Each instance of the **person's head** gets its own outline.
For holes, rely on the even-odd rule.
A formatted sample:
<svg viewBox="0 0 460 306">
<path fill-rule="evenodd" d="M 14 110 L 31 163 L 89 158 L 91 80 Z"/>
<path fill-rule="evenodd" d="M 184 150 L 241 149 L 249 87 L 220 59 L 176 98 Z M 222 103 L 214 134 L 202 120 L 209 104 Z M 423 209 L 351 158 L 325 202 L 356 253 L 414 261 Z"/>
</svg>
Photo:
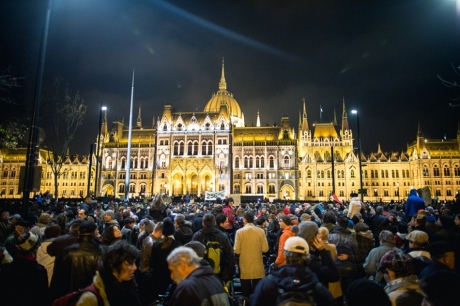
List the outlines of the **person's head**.
<svg viewBox="0 0 460 306">
<path fill-rule="evenodd" d="M 226 228 L 226 227 L 228 223 L 228 219 L 226 215 L 222 213 L 218 213 L 215 218 L 216 220 L 216 224 L 220 226 L 222 228 Z"/>
<path fill-rule="evenodd" d="M 215 226 L 216 224 L 216 219 L 214 215 L 210 214 L 207 214 L 203 216 L 202 222 L 203 226 Z"/>
<path fill-rule="evenodd" d="M 8 221 L 10 215 L 8 211 L 4 211 L 3 213 L 2 211 L 1 220 L 6 221 Z"/>
<path fill-rule="evenodd" d="M 290 237 L 285 241 L 284 248 L 284 254 L 286 259 L 286 263 L 290 265 L 294 265 L 303 266 L 305 262 L 309 260 L 309 247 L 307 242 L 303 238 L 293 236 L 295 237 Z"/>
<path fill-rule="evenodd" d="M 53 225 L 49 225 L 45 228 L 44 235 L 45 239 L 48 239 L 55 238 L 61 235 L 61 228 L 59 225 L 55 224 Z"/>
<path fill-rule="evenodd" d="M 198 241 L 190 241 L 190 242 L 185 244 L 184 246 L 189 248 L 193 249 L 200 259 L 202 259 L 203 258 L 206 251 L 206 247 L 200 242 Z"/>
<path fill-rule="evenodd" d="M 200 263 L 200 259 L 194 250 L 190 248 L 186 247 L 178 247 L 171 252 L 167 258 L 168 267 L 171 272 L 171 278 L 177 285 L 181 282 L 192 272 L 199 267 Z"/>
<path fill-rule="evenodd" d="M 388 280 L 392 280 L 408 276 L 413 274 L 412 265 L 412 258 L 410 255 L 406 254 L 399 250 L 391 250 L 383 255 L 380 261 L 379 271 L 383 272 L 385 276 L 388 275 Z"/>
<path fill-rule="evenodd" d="M 89 204 L 93 203 L 92 202 L 92 197 L 90 196 L 86 196 L 84 199 L 84 203 Z"/>
<path fill-rule="evenodd" d="M 81 219 L 86 219 L 88 216 L 88 211 L 84 208 L 82 208 L 78 210 L 78 218 Z"/>
<path fill-rule="evenodd" d="M 335 224 L 337 220 L 336 214 L 332 211 L 327 211 L 323 219 L 324 223 L 326 223 Z"/>
<path fill-rule="evenodd" d="M 329 230 L 325 227 L 321 227 L 318 229 L 318 233 L 321 235 L 321 239 L 326 242 L 328 241 L 329 234 Z"/>
<path fill-rule="evenodd" d="M 252 212 L 247 211 L 244 213 L 244 217 L 243 217 L 245 222 L 248 223 L 253 223 L 254 221 L 254 214 L 253 216 Z"/>
<path fill-rule="evenodd" d="M 115 214 L 113 210 L 106 210 L 103 217 L 104 221 L 104 222 L 108 222 L 115 219 Z"/>
<path fill-rule="evenodd" d="M 113 243 L 118 240 L 120 240 L 122 235 L 120 229 L 115 225 L 111 225 L 107 227 L 106 227 L 101 236 L 103 244 L 105 245 L 109 245 Z"/>
<path fill-rule="evenodd" d="M 125 226 L 125 227 L 129 228 L 133 228 L 133 227 L 135 224 L 135 219 L 132 217 L 126 217 L 123 222 Z"/>
<path fill-rule="evenodd" d="M 48 213 L 42 213 L 40 216 L 38 221 L 39 223 L 47 225 L 51 223 L 53 220 L 52 216 Z"/>
<path fill-rule="evenodd" d="M 29 230 L 30 224 L 29 222 L 23 220 L 19 220 L 15 225 L 15 231 L 18 236 L 22 235 L 23 234 Z"/>
<path fill-rule="evenodd" d="M 427 246 L 429 241 L 429 237 L 427 233 L 417 230 L 415 230 L 406 235 L 405 239 L 408 240 L 409 244 L 409 248 L 423 248 Z"/>
<path fill-rule="evenodd" d="M 155 224 L 154 229 L 152 235 L 154 237 L 157 239 L 159 239 L 163 236 L 162 232 L 163 226 L 163 222 L 160 221 Z"/>
<path fill-rule="evenodd" d="M 80 237 L 87 236 L 95 236 L 97 228 L 97 225 L 92 221 L 83 221 L 80 226 L 79 229 L 79 235 Z"/>
<path fill-rule="evenodd" d="M 347 228 L 349 224 L 348 219 L 347 217 L 342 217 L 337 219 L 337 225 L 339 225 L 341 227 L 346 229 Z"/>
<path fill-rule="evenodd" d="M 69 231 L 72 234 L 78 234 L 79 228 L 81 224 L 83 221 L 83 219 L 75 219 L 70 222 Z"/>
<path fill-rule="evenodd" d="M 133 279 L 135 270 L 137 269 L 135 262 L 138 257 L 139 259 L 139 250 L 133 245 L 123 240 L 120 240 L 107 247 L 106 251 L 103 255 L 103 269 L 110 271 L 118 282 L 129 281 Z"/>
<path fill-rule="evenodd" d="M 451 269 L 454 269 L 455 265 L 455 250 L 453 246 L 446 242 L 442 241 L 436 241 L 436 242 L 429 244 L 427 248 L 430 253 L 432 259 L 436 261 L 445 265 Z"/>
<path fill-rule="evenodd" d="M 414 215 L 414 219 L 413 220 L 414 226 L 421 227 L 425 227 L 426 225 L 427 219 L 425 215 L 423 214 L 416 214 L 418 215 Z"/>
<path fill-rule="evenodd" d="M 390 243 L 395 244 L 396 241 L 394 236 L 393 233 L 387 230 L 384 230 L 380 232 L 379 237 L 380 244 L 386 243 Z"/>
<path fill-rule="evenodd" d="M 163 223 L 162 228 L 162 233 L 164 237 L 173 236 L 175 232 L 175 228 L 173 223 L 170 221 L 165 220 Z"/>
<path fill-rule="evenodd" d="M 155 225 L 154 222 L 148 219 L 144 219 L 142 223 L 144 224 L 144 231 L 145 231 L 147 235 L 151 234 L 154 230 Z"/>
<path fill-rule="evenodd" d="M 314 238 L 318 235 L 318 226 L 315 222 L 311 221 L 302 221 L 298 226 L 296 225 L 292 226 L 291 231 L 295 233 L 297 237 L 298 236 L 302 238 L 308 243 L 309 243 L 309 246 L 312 246 L 312 242 Z"/>
<path fill-rule="evenodd" d="M 280 220 L 280 226 L 283 230 L 284 229 L 287 227 L 292 226 L 292 221 L 289 215 L 284 215 L 280 218 L 279 222 Z"/>
<path fill-rule="evenodd" d="M 232 207 L 234 203 L 234 199 L 230 197 L 228 199 L 227 197 L 224 201 L 224 203 L 227 207 L 228 206 Z"/>
<path fill-rule="evenodd" d="M 423 293 L 424 298 L 422 305 L 427 306 L 432 306 L 457 305 L 458 301 L 458 297 L 453 290 L 460 287 L 460 274 L 453 271 L 447 270 L 439 270 L 432 273 L 420 281 L 420 287 Z"/>
<path fill-rule="evenodd" d="M 456 214 L 454 220 L 455 225 L 458 227 L 460 227 L 460 214 Z"/>
<path fill-rule="evenodd" d="M 423 299 L 423 295 L 415 290 L 411 290 L 403 293 L 396 298 L 396 306 L 405 306 L 422 305 Z"/>
<path fill-rule="evenodd" d="M 18 237 L 16 241 L 16 245 L 19 250 L 19 251 L 24 252 L 33 253 L 38 246 L 39 244 L 39 237 L 36 235 L 30 232 L 25 232 Z"/>
<path fill-rule="evenodd" d="M 392 305 L 390 300 L 384 289 L 376 283 L 372 281 L 362 278 L 360 278 L 350 283 L 346 293 L 347 299 L 347 306 L 367 306 L 370 304 L 374 306 L 390 306 Z M 372 301 L 372 303 L 369 302 Z"/>
<path fill-rule="evenodd" d="M 174 219 L 176 227 L 177 227 L 185 225 L 185 216 L 182 214 L 177 214 Z"/>
</svg>

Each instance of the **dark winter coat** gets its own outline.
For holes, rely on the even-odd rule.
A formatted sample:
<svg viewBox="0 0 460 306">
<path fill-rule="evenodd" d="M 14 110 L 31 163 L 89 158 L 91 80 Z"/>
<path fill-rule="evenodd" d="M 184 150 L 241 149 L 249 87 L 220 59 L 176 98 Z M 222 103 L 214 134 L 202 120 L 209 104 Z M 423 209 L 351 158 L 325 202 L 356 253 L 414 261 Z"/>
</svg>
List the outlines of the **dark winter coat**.
<svg viewBox="0 0 460 306">
<path fill-rule="evenodd" d="M 319 282 L 315 274 L 308 268 L 302 268 L 297 266 L 285 265 L 278 270 L 274 271 L 272 275 L 267 276 L 260 281 L 256 288 L 253 296 L 251 299 L 251 305 L 257 306 L 258 305 L 265 306 L 276 305 L 277 298 L 280 294 L 278 288 L 282 289 L 286 292 L 293 291 L 297 291 L 306 292 L 312 289 L 314 300 L 318 306 L 325 306 L 334 305 L 333 297 L 326 287 L 321 284 L 318 285 Z"/>
</svg>

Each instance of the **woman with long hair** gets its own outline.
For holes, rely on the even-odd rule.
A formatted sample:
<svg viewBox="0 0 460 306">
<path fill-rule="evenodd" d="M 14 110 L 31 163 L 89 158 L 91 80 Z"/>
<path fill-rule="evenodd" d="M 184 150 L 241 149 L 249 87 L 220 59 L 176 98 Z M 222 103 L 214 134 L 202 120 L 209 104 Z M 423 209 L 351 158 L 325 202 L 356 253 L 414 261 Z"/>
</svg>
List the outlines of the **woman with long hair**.
<svg viewBox="0 0 460 306">
<path fill-rule="evenodd" d="M 136 284 L 134 280 L 134 273 L 137 268 L 135 262 L 139 255 L 139 250 L 134 246 L 125 241 L 120 240 L 107 247 L 106 251 L 104 254 L 102 267 L 99 268 L 93 280 L 94 292 L 85 290 L 78 300 L 77 305 L 98 305 L 98 301 L 102 301 L 104 305 L 119 306 L 134 305 L 141 305 L 138 297 Z"/>
<path fill-rule="evenodd" d="M 102 244 L 106 246 L 112 245 L 114 243 L 120 240 L 121 240 L 122 235 L 120 230 L 117 225 L 111 225 L 106 228 L 101 236 L 102 238 Z"/>
</svg>

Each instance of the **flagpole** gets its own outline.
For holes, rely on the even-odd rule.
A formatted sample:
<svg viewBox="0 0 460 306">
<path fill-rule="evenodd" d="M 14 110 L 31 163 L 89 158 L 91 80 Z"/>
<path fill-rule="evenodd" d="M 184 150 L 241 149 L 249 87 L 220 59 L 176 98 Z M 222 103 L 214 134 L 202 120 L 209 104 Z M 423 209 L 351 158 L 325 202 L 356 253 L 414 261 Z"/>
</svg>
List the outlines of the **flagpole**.
<svg viewBox="0 0 460 306">
<path fill-rule="evenodd" d="M 133 105 L 134 83 L 134 79 L 135 71 L 133 67 L 132 86 L 131 96 L 130 107 L 129 128 L 128 129 L 128 140 L 127 159 L 126 166 L 125 189 L 125 201 L 128 202 L 129 200 L 129 189 L 130 179 L 131 157 L 131 149 L 132 127 Z"/>
</svg>

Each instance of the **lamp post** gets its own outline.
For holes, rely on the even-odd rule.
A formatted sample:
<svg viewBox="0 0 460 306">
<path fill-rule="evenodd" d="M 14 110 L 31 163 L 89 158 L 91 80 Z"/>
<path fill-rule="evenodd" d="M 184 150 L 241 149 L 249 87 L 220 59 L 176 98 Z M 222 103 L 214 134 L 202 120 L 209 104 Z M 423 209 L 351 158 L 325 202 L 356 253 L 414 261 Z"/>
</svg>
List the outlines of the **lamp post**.
<svg viewBox="0 0 460 306">
<path fill-rule="evenodd" d="M 363 203 L 363 193 L 364 195 L 363 187 L 362 172 L 361 153 L 361 141 L 360 134 L 359 115 L 358 110 L 354 109 L 350 111 L 352 112 L 351 113 L 356 115 L 357 126 L 358 146 L 358 156 L 359 168 L 360 188 L 359 193 L 361 196 L 361 200 Z"/>
<path fill-rule="evenodd" d="M 378 197 L 377 189 L 374 189 L 374 192 L 375 202 L 377 202 L 377 195 Z"/>
<path fill-rule="evenodd" d="M 99 129 L 97 142 L 96 153 L 96 163 L 95 182 L 95 187 L 94 189 L 95 197 L 97 197 L 99 193 L 98 192 L 99 169 L 99 167 L 100 161 L 99 163 L 100 155 L 100 144 L 102 125 L 102 120 L 103 112 L 107 110 L 107 107 L 102 105 L 102 101 L 101 100 L 100 109 L 99 124 L 98 129 Z"/>
<path fill-rule="evenodd" d="M 400 201 L 400 192 L 399 188 L 400 184 L 398 183 L 396 183 L 397 188 L 397 192 L 398 202 Z"/>
</svg>

